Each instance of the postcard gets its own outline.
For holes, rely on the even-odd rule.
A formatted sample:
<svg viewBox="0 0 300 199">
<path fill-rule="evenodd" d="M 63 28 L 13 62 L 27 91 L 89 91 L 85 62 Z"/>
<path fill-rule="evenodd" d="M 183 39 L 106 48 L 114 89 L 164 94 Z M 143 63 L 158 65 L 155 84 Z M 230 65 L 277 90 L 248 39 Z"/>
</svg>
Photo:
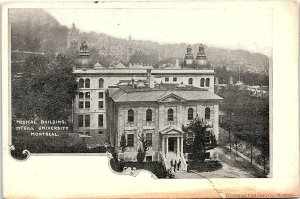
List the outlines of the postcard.
<svg viewBox="0 0 300 199">
<path fill-rule="evenodd" d="M 3 112 L 3 192 L 5 198 L 52 198 L 155 197 L 244 198 L 268 198 L 299 197 L 298 72 L 298 3 L 294 1 L 254 1 L 250 2 L 236 1 L 176 1 L 172 2 L 164 1 L 121 1 L 88 2 L 9 3 L 2 6 L 3 20 L 2 102 Z"/>
</svg>

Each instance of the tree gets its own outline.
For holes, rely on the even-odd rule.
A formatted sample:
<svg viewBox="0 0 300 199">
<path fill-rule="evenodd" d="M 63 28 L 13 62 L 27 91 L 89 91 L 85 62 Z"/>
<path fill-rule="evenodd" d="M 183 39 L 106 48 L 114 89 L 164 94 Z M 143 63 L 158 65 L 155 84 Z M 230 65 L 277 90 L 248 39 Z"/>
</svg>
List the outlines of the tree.
<svg viewBox="0 0 300 199">
<path fill-rule="evenodd" d="M 148 150 L 147 142 L 146 137 L 144 133 L 140 133 L 142 134 L 138 135 L 140 141 L 142 145 L 139 147 L 137 155 L 137 161 L 139 162 L 143 162 L 145 158 L 146 154 L 146 153 Z"/>
<path fill-rule="evenodd" d="M 121 136 L 120 143 L 120 147 L 121 145 L 122 152 L 125 152 L 127 146 L 126 141 L 126 137 L 124 132 Z"/>
<path fill-rule="evenodd" d="M 36 117 L 46 119 L 63 119 L 67 120 L 71 114 L 73 100 L 77 91 L 77 84 L 75 75 L 72 72 L 72 61 L 64 55 L 60 54 L 54 57 L 48 56 L 35 55 L 28 58 L 25 63 L 26 69 L 20 79 L 14 79 L 12 82 L 12 94 L 13 114 L 17 117 L 28 119 Z"/>
<path fill-rule="evenodd" d="M 193 143 L 193 160 L 195 161 L 199 161 L 203 162 L 205 159 L 205 154 L 207 150 L 214 148 L 217 144 L 215 138 L 212 133 L 207 131 L 209 127 L 208 125 L 203 122 L 204 121 L 197 117 L 186 126 L 182 128 L 186 133 L 189 131 L 193 132 L 194 136 L 195 135 Z"/>
</svg>

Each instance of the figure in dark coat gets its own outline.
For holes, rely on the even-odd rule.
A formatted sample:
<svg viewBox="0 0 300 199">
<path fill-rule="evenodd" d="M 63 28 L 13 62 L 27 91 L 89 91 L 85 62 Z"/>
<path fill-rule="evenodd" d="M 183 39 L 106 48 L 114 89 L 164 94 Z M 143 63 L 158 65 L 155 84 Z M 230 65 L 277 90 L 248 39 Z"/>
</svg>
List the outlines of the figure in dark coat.
<svg viewBox="0 0 300 199">
<path fill-rule="evenodd" d="M 177 165 L 177 169 L 179 172 L 179 170 L 181 166 L 181 160 L 179 158 Z"/>
<path fill-rule="evenodd" d="M 174 172 L 176 172 L 177 161 L 175 159 L 174 164 Z"/>
</svg>

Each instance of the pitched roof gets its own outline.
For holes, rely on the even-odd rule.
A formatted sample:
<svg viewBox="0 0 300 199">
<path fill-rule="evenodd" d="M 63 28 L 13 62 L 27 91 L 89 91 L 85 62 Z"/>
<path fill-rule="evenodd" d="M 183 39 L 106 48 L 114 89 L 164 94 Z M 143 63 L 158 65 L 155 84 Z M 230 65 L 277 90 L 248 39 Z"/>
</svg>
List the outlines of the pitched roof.
<svg viewBox="0 0 300 199">
<path fill-rule="evenodd" d="M 174 98 L 175 100 L 182 101 L 188 101 L 211 100 L 221 100 L 222 98 L 217 95 L 206 90 L 204 90 L 193 87 L 194 89 L 191 88 L 187 89 L 178 88 L 174 89 L 163 89 L 137 88 L 132 88 L 132 86 L 125 86 L 121 85 L 123 86 L 119 86 L 119 89 L 111 94 L 110 92 L 109 96 L 116 102 L 161 102 L 167 99 L 168 98 Z"/>
</svg>

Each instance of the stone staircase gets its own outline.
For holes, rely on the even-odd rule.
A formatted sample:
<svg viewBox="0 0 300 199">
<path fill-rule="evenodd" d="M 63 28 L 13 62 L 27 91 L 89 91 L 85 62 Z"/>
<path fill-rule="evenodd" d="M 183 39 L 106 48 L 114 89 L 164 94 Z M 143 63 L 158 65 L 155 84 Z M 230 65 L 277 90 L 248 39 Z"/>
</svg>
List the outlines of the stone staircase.
<svg viewBox="0 0 300 199">
<path fill-rule="evenodd" d="M 176 159 L 177 164 L 179 160 L 181 161 L 181 165 L 179 171 L 186 171 L 187 168 L 185 159 L 184 159 L 183 155 L 181 155 L 177 156 L 176 153 L 172 152 L 169 152 L 166 157 L 165 160 L 165 165 L 166 169 L 170 169 L 171 167 L 171 160 L 173 160 L 173 165 Z M 178 172 L 178 170 L 176 167 L 176 172 Z M 175 167 L 171 168 L 174 169 L 174 168 Z"/>
</svg>

